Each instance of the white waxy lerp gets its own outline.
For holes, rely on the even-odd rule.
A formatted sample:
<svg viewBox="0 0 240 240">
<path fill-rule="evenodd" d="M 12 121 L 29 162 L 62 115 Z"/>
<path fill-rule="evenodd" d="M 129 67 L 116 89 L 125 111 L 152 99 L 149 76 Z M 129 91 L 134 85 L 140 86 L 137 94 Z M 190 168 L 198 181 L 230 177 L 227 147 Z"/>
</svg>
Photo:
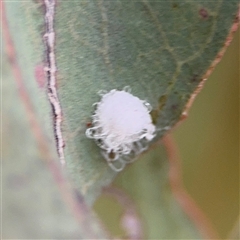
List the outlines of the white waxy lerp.
<svg viewBox="0 0 240 240">
<path fill-rule="evenodd" d="M 156 129 L 152 122 L 150 114 L 151 108 L 150 104 L 145 101 L 139 99 L 138 97 L 134 96 L 130 93 L 130 89 L 125 87 L 124 90 L 120 91 L 114 89 L 106 93 L 101 92 L 100 94 L 102 98 L 100 102 L 94 104 L 96 109 L 92 118 L 92 127 L 86 130 L 86 136 L 95 140 L 98 146 L 102 149 L 102 153 L 111 168 L 116 171 L 121 171 L 124 167 L 126 163 L 131 161 L 133 157 L 137 155 L 146 149 L 146 143 L 152 140 L 155 136 Z M 113 162 L 114 162 L 120 164 L 118 168 Z"/>
</svg>

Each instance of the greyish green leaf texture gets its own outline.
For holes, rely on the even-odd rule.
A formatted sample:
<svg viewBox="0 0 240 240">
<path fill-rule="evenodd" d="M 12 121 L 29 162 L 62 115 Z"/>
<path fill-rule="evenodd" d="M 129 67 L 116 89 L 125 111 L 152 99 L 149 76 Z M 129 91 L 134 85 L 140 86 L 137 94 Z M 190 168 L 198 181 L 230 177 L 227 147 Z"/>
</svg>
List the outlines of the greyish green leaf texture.
<svg viewBox="0 0 240 240">
<path fill-rule="evenodd" d="M 154 110 L 158 110 L 161 104 L 161 112 L 157 112 L 156 121 L 158 127 L 172 126 L 178 121 L 185 106 L 191 95 L 196 88 L 218 52 L 222 48 L 230 28 L 233 23 L 236 13 L 238 1 L 98 1 L 61 1 L 56 10 L 56 56 L 59 72 L 58 77 L 60 101 L 63 109 L 64 121 L 63 131 L 66 142 L 65 155 L 68 166 L 76 183 L 85 196 L 95 191 L 102 185 L 108 184 L 113 174 L 101 156 L 99 149 L 92 140 L 85 138 L 86 123 L 91 120 L 93 109 L 92 104 L 100 100 L 97 91 L 102 90 L 121 89 L 128 84 L 132 89 L 132 93 L 141 99 L 145 99 L 152 105 Z M 161 132 L 157 138 L 161 138 Z"/>
<path fill-rule="evenodd" d="M 158 128 L 171 127 L 178 122 L 188 101 L 219 52 L 223 47 L 230 29 L 234 22 L 239 1 L 235 0 L 197 1 L 150 1 L 146 0 L 138 1 L 129 1 L 119 0 L 113 1 L 98 0 L 94 1 L 57 1 L 54 21 L 55 41 L 55 53 L 57 69 L 57 89 L 63 116 L 62 131 L 65 144 L 64 152 L 67 168 L 76 188 L 80 190 L 90 205 L 95 200 L 102 187 L 110 183 L 116 174 L 110 169 L 100 153 L 100 150 L 93 141 L 85 137 L 86 125 L 90 120 L 94 110 L 92 104 L 99 101 L 98 91 L 116 89 L 121 90 L 125 86 L 130 86 L 134 95 L 149 102 L 153 108 L 152 114 L 153 120 Z M 39 50 L 43 49 L 40 40 L 44 31 L 44 9 L 39 2 L 20 1 L 18 2 L 6 3 L 11 32 L 16 42 L 18 55 L 28 59 L 37 50 L 36 57 L 40 63 L 44 57 L 44 51 L 39 57 Z M 33 67 L 26 67 L 22 65 L 22 70 L 26 75 L 33 71 Z M 12 14 L 18 15 L 20 20 L 11 19 Z M 164 132 L 159 132 L 155 140 L 160 139 Z M 25 61 L 20 57 L 19 62 Z M 39 63 L 36 61 L 30 65 Z"/>
<path fill-rule="evenodd" d="M 2 86 L 3 100 L 3 117 L 2 121 L 5 127 L 3 128 L 1 133 L 4 140 L 2 146 L 2 200 L 3 204 L 2 219 L 2 239 L 59 239 L 63 238 L 66 239 L 79 238 L 82 234 L 77 223 L 75 218 L 71 214 L 68 207 L 65 203 L 49 170 L 42 160 L 46 153 L 42 153 L 39 148 L 34 137 L 24 105 L 19 99 L 19 92 L 9 63 L 4 60 L 2 76 L 4 80 Z M 5 53 L 2 53 L 5 60 L 6 58 Z M 53 151 L 52 155 L 56 158 Z"/>
</svg>

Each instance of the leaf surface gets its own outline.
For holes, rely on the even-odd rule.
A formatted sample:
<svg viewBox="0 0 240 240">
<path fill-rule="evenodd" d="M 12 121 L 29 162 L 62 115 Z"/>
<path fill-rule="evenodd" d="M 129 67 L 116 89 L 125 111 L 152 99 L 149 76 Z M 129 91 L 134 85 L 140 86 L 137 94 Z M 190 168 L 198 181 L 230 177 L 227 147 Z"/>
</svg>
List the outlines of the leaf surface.
<svg viewBox="0 0 240 240">
<path fill-rule="evenodd" d="M 73 180 L 75 185 L 85 197 L 89 204 L 93 202 L 103 186 L 107 185 L 112 181 L 116 174 L 110 170 L 95 143 L 85 137 L 86 125 L 90 120 L 93 110 L 92 104 L 100 100 L 96 92 L 102 90 L 121 89 L 128 84 L 132 89 L 132 93 L 141 99 L 145 99 L 153 106 L 152 117 L 158 128 L 171 127 L 179 121 L 187 103 L 224 44 L 237 12 L 238 0 L 206 1 L 119 1 L 57 1 L 54 19 L 54 30 L 56 35 L 55 46 L 55 55 L 57 67 L 57 83 L 58 95 L 63 115 L 62 132 L 65 143 L 64 154 L 70 176 Z M 8 17 L 10 26 L 19 56 L 19 61 L 26 78 L 33 78 L 32 73 L 38 62 L 44 58 L 41 37 L 45 32 L 43 19 L 44 7 L 39 3 L 21 2 L 17 3 L 7 3 Z M 38 54 L 37 60 L 33 62 L 29 61 L 29 57 Z M 13 15 L 19 16 L 19 21 L 10 20 Z M 39 108 L 36 103 L 35 108 L 46 113 L 46 108 Z M 156 140 L 160 138 L 165 132 L 159 131 Z M 29 28 L 29 32 L 24 31 Z"/>
<path fill-rule="evenodd" d="M 78 238 L 83 235 L 79 230 L 78 224 L 67 208 L 58 190 L 56 183 L 48 169 L 44 163 L 47 154 L 40 151 L 39 146 L 32 131 L 31 124 L 29 120 L 29 116 L 20 97 L 9 62 L 4 60 L 2 76 L 4 80 L 2 85 L 3 101 L 2 107 L 3 116 L 2 120 L 3 126 L 1 134 L 4 140 L 2 146 L 2 174 L 1 178 L 2 182 L 2 204 L 3 208 L 2 215 L 2 235 L 4 239 L 58 239 L 63 238 L 67 239 Z M 53 150 L 52 156 L 55 155 Z"/>
<path fill-rule="evenodd" d="M 77 186 L 81 186 L 81 191 L 85 194 L 97 192 L 100 186 L 108 184 L 115 174 L 110 171 L 94 142 L 85 137 L 86 123 L 90 121 L 93 110 L 92 104 L 100 100 L 97 91 L 102 90 L 121 89 L 128 84 L 132 89 L 132 93 L 142 99 L 146 99 L 153 107 L 153 119 L 159 128 L 174 125 L 180 118 L 186 104 L 219 51 L 223 46 L 227 35 L 236 15 L 238 1 L 175 1 L 93 1 L 71 2 L 59 2 L 56 11 L 56 57 L 59 71 L 58 76 L 60 102 L 63 109 L 64 121 L 63 131 L 66 141 L 65 155 L 68 166 Z M 162 136 L 164 132 L 158 132 L 157 140 Z"/>
<path fill-rule="evenodd" d="M 42 43 L 39 37 L 39 27 L 42 19 L 37 8 L 28 5 L 29 8 L 22 8 L 22 2 L 15 2 L 16 4 L 2 4 L 2 27 L 4 39 L 1 50 L 3 55 L 2 68 L 3 81 L 1 85 L 3 95 L 2 110 L 2 119 L 3 127 L 1 131 L 4 140 L 1 148 L 3 159 L 2 165 L 3 207 L 3 214 L 2 235 L 6 238 L 39 239 L 59 238 L 70 239 L 74 238 L 81 239 L 108 239 L 107 234 L 91 210 L 87 206 L 79 193 L 73 190 L 60 167 L 58 159 L 52 125 L 52 118 L 50 106 L 46 94 L 45 87 L 46 85 L 41 57 L 43 46 L 39 44 L 37 49 L 33 49 L 33 43 Z M 17 18 L 19 13 L 21 20 L 8 23 L 7 17 Z M 28 31 L 8 31 L 24 25 Z M 35 26 L 31 20 L 36 18 L 39 22 Z M 23 11 L 20 14 L 19 9 Z"/>
</svg>

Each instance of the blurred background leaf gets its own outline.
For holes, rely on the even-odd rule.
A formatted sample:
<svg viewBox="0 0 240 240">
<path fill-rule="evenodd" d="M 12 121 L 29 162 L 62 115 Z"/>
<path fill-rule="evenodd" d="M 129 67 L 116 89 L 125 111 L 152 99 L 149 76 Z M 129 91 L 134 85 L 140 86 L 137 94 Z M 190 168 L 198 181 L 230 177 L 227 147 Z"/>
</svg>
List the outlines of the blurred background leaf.
<svg viewBox="0 0 240 240">
<path fill-rule="evenodd" d="M 14 50 L 11 44 L 7 47 L 3 44 L 5 48 L 1 49 L 4 61 L 2 63 L 2 76 L 4 80 L 1 85 L 2 99 L 2 122 L 4 127 L 1 130 L 1 136 L 3 140 L 1 146 L 1 194 L 1 212 L 2 220 L 1 236 L 5 239 L 99 239 L 109 238 L 107 234 L 95 215 L 86 205 L 82 197 L 78 192 L 73 190 L 60 166 L 54 143 L 49 136 L 44 135 L 44 128 L 39 128 L 39 119 L 37 119 L 32 107 L 32 103 L 25 87 L 19 67 L 15 61 Z M 48 134 L 51 136 L 52 131 Z"/>
<path fill-rule="evenodd" d="M 69 209 L 63 201 L 56 184 L 47 166 L 44 158 L 47 154 L 41 152 L 31 129 L 28 113 L 19 97 L 19 92 L 9 62 L 4 60 L 3 65 L 2 77 L 4 80 L 2 83 L 3 92 L 2 90 L 2 109 L 3 113 L 2 118 L 3 127 L 1 134 L 3 140 L 2 145 L 2 174 L 1 178 L 2 182 L 2 213 L 2 231 L 1 236 L 4 239 L 58 239 L 62 238 L 67 239 L 79 238 L 81 236 L 78 224 Z"/>
<path fill-rule="evenodd" d="M 226 237 L 236 220 L 239 214 L 239 116 L 239 49 L 240 45 L 239 38 L 239 29 L 234 36 L 234 39 L 223 58 L 211 76 L 207 81 L 203 89 L 196 99 L 192 108 L 186 121 L 174 131 L 174 136 L 181 152 L 181 156 L 183 163 L 183 179 L 186 187 L 205 212 L 212 220 L 222 237 Z"/>
<path fill-rule="evenodd" d="M 236 224 L 234 224 L 232 229 L 228 235 L 228 238 L 226 239 L 240 239 L 240 226 L 239 228 L 240 224 L 240 218 L 238 217 L 237 221 L 234 223 Z"/>
</svg>

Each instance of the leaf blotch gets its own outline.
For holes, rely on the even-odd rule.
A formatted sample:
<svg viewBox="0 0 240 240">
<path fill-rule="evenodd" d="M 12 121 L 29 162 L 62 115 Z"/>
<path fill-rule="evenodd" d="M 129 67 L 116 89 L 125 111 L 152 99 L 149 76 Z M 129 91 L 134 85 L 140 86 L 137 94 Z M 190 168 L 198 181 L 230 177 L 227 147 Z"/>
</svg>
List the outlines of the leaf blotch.
<svg viewBox="0 0 240 240">
<path fill-rule="evenodd" d="M 159 97 L 158 102 L 158 110 L 161 110 L 165 105 L 167 100 L 167 96 L 165 95 L 163 95 Z"/>
<path fill-rule="evenodd" d="M 86 127 L 88 128 L 92 127 L 92 121 L 91 123 L 90 121 L 86 123 Z"/>
<path fill-rule="evenodd" d="M 157 120 L 159 115 L 159 111 L 157 109 L 153 109 L 150 113 L 152 120 L 152 122 L 155 126 L 157 124 Z"/>
<path fill-rule="evenodd" d="M 172 6 L 173 9 L 177 9 L 178 8 L 178 4 L 177 3 L 173 3 Z"/>
<path fill-rule="evenodd" d="M 115 157 L 115 153 L 112 151 L 111 151 L 108 156 L 109 156 L 109 158 L 113 160 Z"/>
<path fill-rule="evenodd" d="M 193 83 L 198 82 L 199 78 L 198 74 L 192 74 L 194 75 L 190 78 L 190 82 Z"/>
<path fill-rule="evenodd" d="M 150 113 L 152 119 L 152 123 L 156 125 L 157 123 L 158 117 L 159 119 L 160 112 L 163 108 L 165 105 L 167 101 L 167 95 L 163 95 L 159 97 L 158 101 L 158 105 L 157 109 L 153 109 Z"/>
<path fill-rule="evenodd" d="M 207 19 L 209 15 L 207 10 L 205 8 L 201 8 L 199 11 L 199 14 L 202 19 Z"/>
<path fill-rule="evenodd" d="M 179 105 L 175 104 L 174 104 L 172 105 L 171 106 L 171 110 L 174 111 L 178 109 Z"/>
</svg>

